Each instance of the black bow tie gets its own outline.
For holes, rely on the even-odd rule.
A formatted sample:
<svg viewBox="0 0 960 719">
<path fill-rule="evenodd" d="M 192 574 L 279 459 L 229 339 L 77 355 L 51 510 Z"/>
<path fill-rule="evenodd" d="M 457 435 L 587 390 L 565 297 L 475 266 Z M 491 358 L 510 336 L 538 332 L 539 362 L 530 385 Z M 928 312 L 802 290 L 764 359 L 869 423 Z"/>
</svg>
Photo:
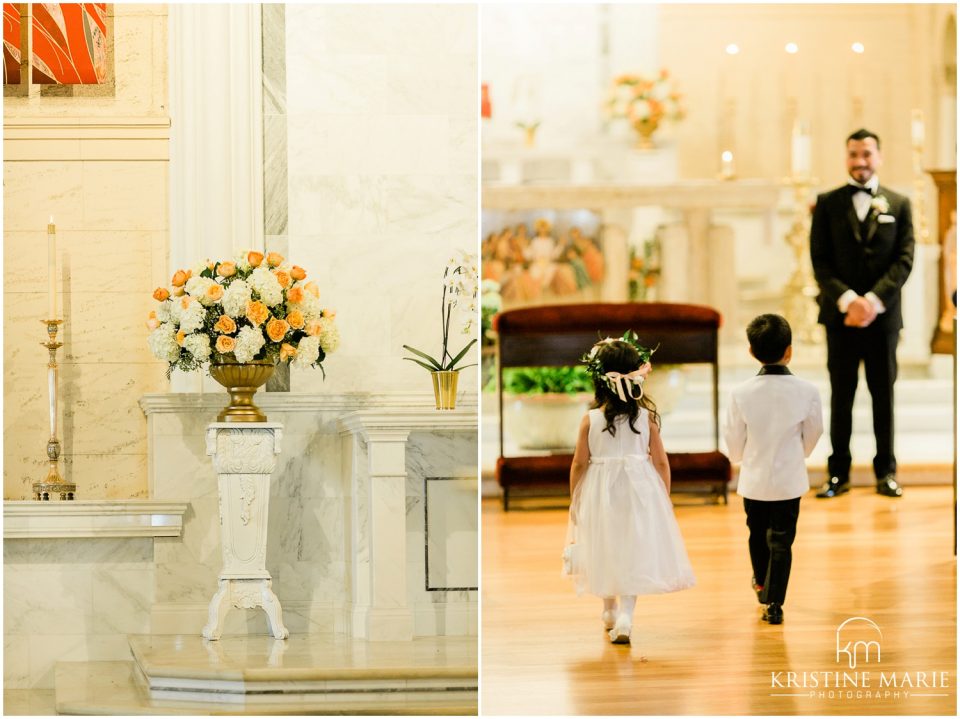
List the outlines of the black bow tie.
<svg viewBox="0 0 960 719">
<path fill-rule="evenodd" d="M 867 194 L 872 197 L 876 195 L 874 193 L 870 188 L 864 187 L 858 185 L 848 184 L 847 187 L 852 197 L 862 192 Z"/>
</svg>

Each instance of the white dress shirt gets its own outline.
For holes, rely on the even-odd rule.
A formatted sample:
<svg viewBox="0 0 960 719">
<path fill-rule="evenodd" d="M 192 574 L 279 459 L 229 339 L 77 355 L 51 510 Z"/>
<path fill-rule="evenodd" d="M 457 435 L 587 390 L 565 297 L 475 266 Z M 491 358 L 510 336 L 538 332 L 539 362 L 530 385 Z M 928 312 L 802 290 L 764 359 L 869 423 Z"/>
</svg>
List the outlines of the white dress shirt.
<svg viewBox="0 0 960 719">
<path fill-rule="evenodd" d="M 863 222 L 869 212 L 874 195 L 879 191 L 879 177 L 875 174 L 863 185 L 848 177 L 848 185 L 855 187 L 861 187 L 868 190 L 870 194 L 864 193 L 855 193 L 852 198 L 854 208 L 859 221 Z M 847 289 L 838 300 L 838 309 L 845 315 L 850 305 L 859 295 L 852 289 Z M 868 291 L 864 296 L 874 307 L 879 315 L 885 312 L 885 306 L 876 294 Z"/>
<path fill-rule="evenodd" d="M 804 495 L 810 487 L 805 461 L 816 445 L 823 431 L 822 409 L 819 393 L 813 384 L 790 374 L 759 374 L 733 389 L 724 430 L 730 461 L 741 463 L 737 493 L 752 500 L 773 501 L 793 499 Z"/>
</svg>

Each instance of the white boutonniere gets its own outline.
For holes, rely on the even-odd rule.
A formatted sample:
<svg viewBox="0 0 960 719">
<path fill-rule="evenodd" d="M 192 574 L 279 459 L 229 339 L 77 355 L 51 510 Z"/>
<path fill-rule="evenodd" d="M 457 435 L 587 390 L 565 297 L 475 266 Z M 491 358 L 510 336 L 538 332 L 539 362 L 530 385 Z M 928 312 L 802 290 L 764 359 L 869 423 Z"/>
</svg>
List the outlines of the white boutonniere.
<svg viewBox="0 0 960 719">
<path fill-rule="evenodd" d="M 875 215 L 885 214 L 889 212 L 889 202 L 885 196 L 877 194 L 871 201 L 871 208 Z"/>
</svg>

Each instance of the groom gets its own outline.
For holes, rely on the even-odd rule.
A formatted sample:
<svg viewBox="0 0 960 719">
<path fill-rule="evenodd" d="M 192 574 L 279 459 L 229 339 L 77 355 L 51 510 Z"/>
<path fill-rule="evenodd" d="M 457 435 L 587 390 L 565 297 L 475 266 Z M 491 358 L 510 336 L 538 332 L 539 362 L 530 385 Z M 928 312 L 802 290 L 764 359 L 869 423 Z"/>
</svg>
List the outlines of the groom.
<svg viewBox="0 0 960 719">
<path fill-rule="evenodd" d="M 893 387 L 897 374 L 896 350 L 902 323 L 901 288 L 913 268 L 914 239 L 909 200 L 879 184 L 877 172 L 882 163 L 879 136 L 862 128 L 848 137 L 846 147 L 847 184 L 819 196 L 813 213 L 810 240 L 812 266 L 819 286 L 819 321 L 826 329 L 828 370 L 831 384 L 831 408 L 830 431 L 832 454 L 828 460 L 829 478 L 816 496 L 827 499 L 849 491 L 850 445 L 853 406 L 861 360 L 872 400 L 874 431 L 877 451 L 873 461 L 877 493 L 896 498 L 903 493 L 896 479 L 896 461 L 894 456 Z"/>
</svg>

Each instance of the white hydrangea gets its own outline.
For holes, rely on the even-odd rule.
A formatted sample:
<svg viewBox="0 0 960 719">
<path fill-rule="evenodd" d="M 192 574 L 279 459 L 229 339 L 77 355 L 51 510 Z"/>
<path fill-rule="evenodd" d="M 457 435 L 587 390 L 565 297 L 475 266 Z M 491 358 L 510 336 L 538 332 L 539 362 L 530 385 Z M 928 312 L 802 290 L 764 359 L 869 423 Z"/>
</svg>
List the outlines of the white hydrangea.
<svg viewBox="0 0 960 719">
<path fill-rule="evenodd" d="M 312 365 L 319 358 L 320 340 L 319 336 L 308 336 L 301 339 L 297 348 L 297 353 L 292 362 L 295 367 L 306 368 Z"/>
<path fill-rule="evenodd" d="M 171 321 L 172 317 L 171 318 L 172 306 L 177 302 L 169 300 L 159 303 L 156 313 L 157 319 L 162 323 Z"/>
<path fill-rule="evenodd" d="M 340 341 L 340 336 L 338 328 L 333 319 L 324 317 L 319 320 L 321 329 L 317 336 L 325 354 L 329 354 L 335 351 L 339 347 Z"/>
<path fill-rule="evenodd" d="M 233 280 L 225 291 L 221 301 L 225 314 L 235 319 L 242 317 L 245 313 L 247 304 L 251 298 L 251 287 L 245 280 Z"/>
<path fill-rule="evenodd" d="M 148 343 L 152 353 L 158 359 L 169 362 L 173 362 L 177 361 L 180 355 L 180 348 L 176 340 L 176 330 L 172 323 L 162 323 L 157 329 L 150 333 L 148 337 Z"/>
<path fill-rule="evenodd" d="M 202 361 L 208 359 L 211 353 L 211 346 L 210 341 L 206 334 L 197 332 L 199 333 L 193 333 L 185 337 L 183 345 L 184 349 L 192 355 L 196 359 Z"/>
<path fill-rule="evenodd" d="M 187 294 L 198 298 L 204 296 L 209 286 L 216 284 L 214 280 L 210 278 L 193 275 L 186 283 L 184 287 Z"/>
<path fill-rule="evenodd" d="M 251 362 L 266 342 L 263 333 L 260 329 L 247 326 L 241 328 L 237 336 L 234 354 L 237 361 L 241 363 Z"/>
<path fill-rule="evenodd" d="M 190 302 L 186 309 L 181 309 L 180 313 L 179 324 L 181 330 L 186 334 L 194 332 L 202 327 L 206 313 L 205 309 L 199 301 L 195 300 Z"/>
<path fill-rule="evenodd" d="M 261 266 L 254 270 L 248 278 L 249 285 L 259 294 L 261 300 L 269 307 L 275 306 L 281 302 L 283 298 L 283 289 L 276 277 L 265 266 Z"/>
<path fill-rule="evenodd" d="M 311 293 L 305 291 L 303 301 L 298 305 L 288 305 L 288 311 L 292 308 L 297 307 L 303 314 L 306 322 L 321 319 L 323 308 L 318 298 L 314 297 Z"/>
</svg>

